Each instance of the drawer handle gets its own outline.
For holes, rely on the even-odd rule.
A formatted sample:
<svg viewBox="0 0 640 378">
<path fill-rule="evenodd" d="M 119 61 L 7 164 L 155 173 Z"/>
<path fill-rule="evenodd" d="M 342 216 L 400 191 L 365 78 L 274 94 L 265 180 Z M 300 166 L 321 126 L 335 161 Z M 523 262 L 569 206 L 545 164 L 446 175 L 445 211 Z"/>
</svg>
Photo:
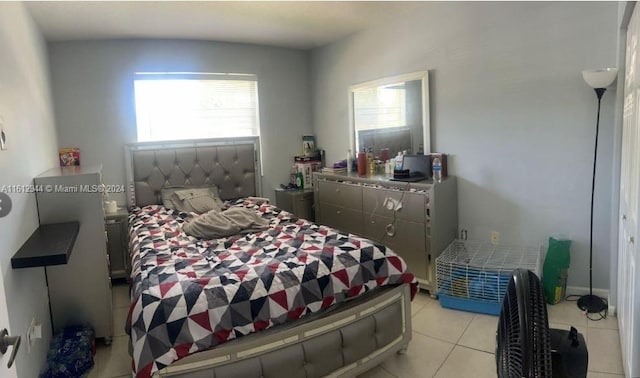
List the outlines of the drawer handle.
<svg viewBox="0 0 640 378">
<path fill-rule="evenodd" d="M 388 224 L 386 227 L 386 234 L 391 237 L 395 236 L 395 228 L 393 224 Z"/>
<path fill-rule="evenodd" d="M 338 210 L 337 209 L 336 214 L 340 215 L 338 214 L 341 214 L 341 212 L 342 211 Z"/>
</svg>

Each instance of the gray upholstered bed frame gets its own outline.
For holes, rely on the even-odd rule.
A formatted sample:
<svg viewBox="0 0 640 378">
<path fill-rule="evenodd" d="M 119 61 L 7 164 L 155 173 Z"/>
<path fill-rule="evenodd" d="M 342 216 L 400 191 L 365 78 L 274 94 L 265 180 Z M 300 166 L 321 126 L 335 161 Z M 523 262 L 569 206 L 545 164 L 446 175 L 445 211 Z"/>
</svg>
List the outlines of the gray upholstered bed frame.
<svg viewBox="0 0 640 378">
<path fill-rule="evenodd" d="M 259 144 L 256 138 L 228 140 L 215 139 L 192 141 L 153 142 L 130 144 L 125 147 L 125 163 L 126 163 L 128 207 L 162 203 L 160 194 L 161 188 L 184 186 L 197 186 L 215 184 L 219 189 L 219 194 L 223 200 L 261 195 L 260 177 Z"/>
<path fill-rule="evenodd" d="M 279 326 L 228 342 L 212 349 L 191 355 L 157 372 L 154 376 L 161 377 L 255 378 L 262 377 L 353 377 L 373 367 L 392 354 L 405 351 L 411 338 L 410 286 L 405 285 L 381 289 L 343 304 L 325 313 L 313 315 L 306 319 Z M 160 191 L 163 187 L 217 184 L 223 200 L 260 195 L 259 146 L 257 139 L 250 138 L 231 142 L 219 140 L 131 144 L 126 147 L 129 206 L 161 203 Z"/>
</svg>

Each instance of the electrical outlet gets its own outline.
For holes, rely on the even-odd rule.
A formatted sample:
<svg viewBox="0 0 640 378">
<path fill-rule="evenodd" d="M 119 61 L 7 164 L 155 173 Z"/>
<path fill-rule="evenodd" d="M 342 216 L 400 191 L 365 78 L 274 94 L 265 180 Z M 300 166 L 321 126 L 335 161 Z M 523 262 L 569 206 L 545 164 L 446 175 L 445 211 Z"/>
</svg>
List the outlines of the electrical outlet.
<svg viewBox="0 0 640 378">
<path fill-rule="evenodd" d="M 460 232 L 460 240 L 467 240 L 468 238 L 468 233 L 467 229 L 461 229 Z"/>
<path fill-rule="evenodd" d="M 500 233 L 497 231 L 492 231 L 491 234 L 491 243 L 494 245 L 498 245 L 500 242 Z"/>
</svg>

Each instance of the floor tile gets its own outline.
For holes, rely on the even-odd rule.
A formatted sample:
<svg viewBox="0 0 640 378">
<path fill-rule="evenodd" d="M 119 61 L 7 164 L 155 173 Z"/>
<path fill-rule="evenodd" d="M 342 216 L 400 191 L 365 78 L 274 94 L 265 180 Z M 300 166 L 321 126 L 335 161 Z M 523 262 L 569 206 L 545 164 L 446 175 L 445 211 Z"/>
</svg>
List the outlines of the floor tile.
<svg viewBox="0 0 640 378">
<path fill-rule="evenodd" d="M 435 376 L 436 378 L 440 377 L 445 378 L 455 377 L 496 378 L 496 365 L 495 358 L 493 354 L 480 351 L 460 346 L 456 346 Z"/>
<path fill-rule="evenodd" d="M 117 377 L 130 374 L 131 370 L 131 358 L 128 353 L 128 348 L 129 336 L 119 336 L 114 338 L 110 346 L 98 345 L 96 357 L 99 376 L 100 378 Z"/>
<path fill-rule="evenodd" d="M 587 327 L 587 319 L 583 311 L 577 307 L 577 303 L 574 301 L 564 301 L 554 305 L 547 305 L 548 317 L 550 323 L 559 323 L 572 325 L 575 327 Z"/>
<path fill-rule="evenodd" d="M 425 306 L 431 302 L 436 302 L 436 300 L 430 297 L 428 293 L 424 291 L 419 291 L 414 298 L 411 303 L 411 315 L 413 316 L 419 311 L 425 307 Z"/>
<path fill-rule="evenodd" d="M 87 375 L 83 376 L 83 378 L 99 378 L 97 363 L 94 362 L 94 366 L 93 367 Z"/>
<path fill-rule="evenodd" d="M 440 339 L 452 343 L 456 343 L 460 338 L 467 327 L 473 318 L 475 314 L 467 312 L 442 308 L 439 303 L 435 302 L 426 304 L 412 319 L 413 330 L 422 334 Z"/>
<path fill-rule="evenodd" d="M 616 329 L 614 330 L 618 330 L 618 320 L 616 316 L 609 315 L 607 318 L 599 320 L 588 320 L 588 327 L 591 328 Z M 597 319 L 600 316 L 596 314 L 590 314 L 590 316 Z"/>
<path fill-rule="evenodd" d="M 129 288 L 128 284 L 124 283 L 125 284 L 117 284 L 112 286 L 112 290 L 113 306 L 114 308 L 129 307 L 130 305 Z"/>
<path fill-rule="evenodd" d="M 589 353 L 589 362 L 588 371 L 615 374 L 624 374 L 622 364 L 621 349 L 618 330 L 614 330 L 595 328 L 589 328 L 588 332 L 587 345 Z"/>
<path fill-rule="evenodd" d="M 395 376 L 405 378 L 417 378 L 432 377 L 443 363 L 453 348 L 453 344 L 449 343 L 413 332 L 413 337 L 406 354 L 397 354 L 390 357 L 381 364 L 383 368 Z"/>
<path fill-rule="evenodd" d="M 358 376 L 358 378 L 399 378 L 394 375 L 390 373 L 381 366 L 377 366 L 372 369 Z"/>
<path fill-rule="evenodd" d="M 589 371 L 588 373 L 587 371 L 587 378 L 617 378 L 624 377 L 624 375 L 610 374 L 605 373 L 593 372 Z"/>
<path fill-rule="evenodd" d="M 459 345 L 495 354 L 497 325 L 500 317 L 480 314 L 476 314 L 458 342 Z"/>
<path fill-rule="evenodd" d="M 118 308 L 114 308 L 113 315 L 113 322 L 114 336 L 126 336 L 125 326 L 126 324 L 129 308 L 127 307 L 122 307 Z"/>
</svg>

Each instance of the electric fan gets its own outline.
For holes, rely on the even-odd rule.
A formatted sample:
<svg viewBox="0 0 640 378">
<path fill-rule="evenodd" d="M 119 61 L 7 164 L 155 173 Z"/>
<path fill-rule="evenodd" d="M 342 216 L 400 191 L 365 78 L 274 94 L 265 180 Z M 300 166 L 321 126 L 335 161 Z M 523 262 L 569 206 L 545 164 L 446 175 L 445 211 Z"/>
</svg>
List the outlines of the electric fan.
<svg viewBox="0 0 640 378">
<path fill-rule="evenodd" d="M 496 361 L 498 377 L 520 378 L 575 377 L 586 377 L 588 358 L 588 354 L 583 336 L 572 326 L 570 331 L 549 329 L 548 322 L 547 309 L 540 280 L 533 272 L 523 269 L 515 269 L 512 274 L 504 297 L 498 324 L 496 346 Z"/>
</svg>

